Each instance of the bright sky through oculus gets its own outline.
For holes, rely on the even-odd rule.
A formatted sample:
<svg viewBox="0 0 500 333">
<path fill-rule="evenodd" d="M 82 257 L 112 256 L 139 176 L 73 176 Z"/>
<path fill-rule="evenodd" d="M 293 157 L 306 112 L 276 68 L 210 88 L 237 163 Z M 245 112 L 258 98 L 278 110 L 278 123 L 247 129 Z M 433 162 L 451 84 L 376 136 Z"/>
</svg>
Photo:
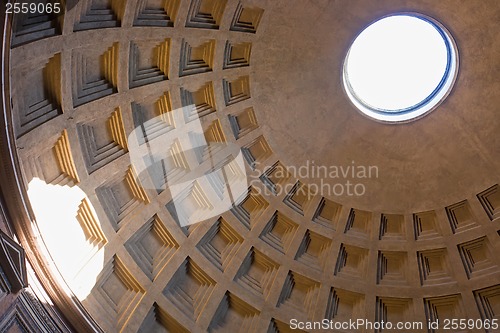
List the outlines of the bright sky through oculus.
<svg viewBox="0 0 500 333">
<path fill-rule="evenodd" d="M 384 18 L 367 27 L 355 40 L 348 54 L 344 74 L 351 87 L 351 93 L 363 104 L 371 108 L 392 112 L 413 107 L 428 98 L 436 89 L 447 72 L 448 50 L 444 38 L 432 23 L 414 16 L 402 15 L 397 15 Z"/>
</svg>

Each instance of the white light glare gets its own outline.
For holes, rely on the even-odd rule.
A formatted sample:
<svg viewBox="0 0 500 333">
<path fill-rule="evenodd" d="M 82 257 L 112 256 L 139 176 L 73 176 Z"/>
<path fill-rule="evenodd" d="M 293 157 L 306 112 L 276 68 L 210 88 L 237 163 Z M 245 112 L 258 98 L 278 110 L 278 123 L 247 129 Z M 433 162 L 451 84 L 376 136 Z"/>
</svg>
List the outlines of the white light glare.
<svg viewBox="0 0 500 333">
<path fill-rule="evenodd" d="M 351 86 L 352 92 L 363 104 L 373 108 L 391 112 L 412 107 L 429 97 L 438 86 L 447 70 L 447 56 L 448 52 L 444 38 L 432 23 L 414 16 L 398 15 L 384 18 L 367 27 L 355 40 L 348 54 L 345 71 L 347 79 Z"/>
</svg>

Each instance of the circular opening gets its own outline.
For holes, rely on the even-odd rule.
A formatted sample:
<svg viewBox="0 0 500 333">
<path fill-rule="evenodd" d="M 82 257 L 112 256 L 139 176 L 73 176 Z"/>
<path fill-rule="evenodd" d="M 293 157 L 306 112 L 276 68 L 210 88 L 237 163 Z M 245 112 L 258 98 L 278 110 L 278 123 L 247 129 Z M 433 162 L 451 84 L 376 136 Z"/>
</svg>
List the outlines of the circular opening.
<svg viewBox="0 0 500 333">
<path fill-rule="evenodd" d="M 343 80 L 346 91 L 353 104 L 366 115 L 378 120 L 392 122 L 403 122 L 418 118 L 431 111 L 447 96 L 455 79 L 458 66 L 456 47 L 450 35 L 444 27 L 432 19 L 418 14 L 399 14 L 383 18 L 371 24 L 359 34 L 348 51 L 343 67 Z"/>
</svg>

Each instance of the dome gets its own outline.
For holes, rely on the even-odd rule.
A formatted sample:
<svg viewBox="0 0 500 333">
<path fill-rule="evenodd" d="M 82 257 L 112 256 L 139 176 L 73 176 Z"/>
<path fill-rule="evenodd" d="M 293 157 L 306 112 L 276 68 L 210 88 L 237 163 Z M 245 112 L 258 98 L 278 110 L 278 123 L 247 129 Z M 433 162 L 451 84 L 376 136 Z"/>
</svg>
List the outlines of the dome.
<svg viewBox="0 0 500 333">
<path fill-rule="evenodd" d="M 500 142 L 499 93 L 500 4 L 493 0 L 478 2 L 431 1 L 203 0 L 83 0 L 64 2 L 59 11 L 48 1 L 42 13 L 6 14 L 3 49 L 3 100 L 0 186 L 11 236 L 26 250 L 30 283 L 38 285 L 37 299 L 52 309 L 58 331 L 105 332 L 277 332 L 325 330 L 335 332 L 387 331 L 375 325 L 383 323 L 414 325 L 400 328 L 413 332 L 435 332 L 428 322 L 470 318 L 466 325 L 486 324 L 500 318 L 500 262 L 496 255 L 500 247 Z M 436 38 L 437 50 L 428 57 L 438 62 L 441 70 L 410 104 L 394 104 L 385 96 L 379 108 L 362 95 L 349 66 L 359 69 L 352 57 L 356 41 L 377 22 L 403 16 L 425 25 Z M 342 327 L 342 323 L 365 318 L 366 322 L 355 329 Z M 407 35 L 400 43 L 415 44 Z"/>
</svg>

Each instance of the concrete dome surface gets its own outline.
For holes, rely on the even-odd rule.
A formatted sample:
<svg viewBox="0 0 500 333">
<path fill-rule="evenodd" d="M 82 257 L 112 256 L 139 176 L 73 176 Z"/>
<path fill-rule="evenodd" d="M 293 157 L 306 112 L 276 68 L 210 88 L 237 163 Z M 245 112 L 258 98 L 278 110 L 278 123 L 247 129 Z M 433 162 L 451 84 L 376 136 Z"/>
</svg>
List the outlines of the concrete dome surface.
<svg viewBox="0 0 500 333">
<path fill-rule="evenodd" d="M 408 323 L 410 332 L 443 332 L 427 323 L 455 319 L 471 320 L 461 332 L 495 332 L 484 324 L 500 320 L 500 154 L 500 2 L 493 0 L 478 1 L 321 0 L 70 0 L 60 3 L 60 13 L 54 13 L 54 1 L 43 1 L 45 13 L 6 14 L 3 53 L 3 112 L 1 188 L 16 238 L 25 250 L 31 270 L 67 326 L 54 331 L 141 332 L 385 332 L 390 330 L 374 327 L 307 327 L 324 319 L 332 325 L 362 318 L 371 323 Z M 460 63 L 451 90 L 435 110 L 412 122 L 388 123 L 366 118 L 350 101 L 342 83 L 343 60 L 358 33 L 377 19 L 400 13 L 418 13 L 441 23 L 453 37 Z"/>
</svg>

